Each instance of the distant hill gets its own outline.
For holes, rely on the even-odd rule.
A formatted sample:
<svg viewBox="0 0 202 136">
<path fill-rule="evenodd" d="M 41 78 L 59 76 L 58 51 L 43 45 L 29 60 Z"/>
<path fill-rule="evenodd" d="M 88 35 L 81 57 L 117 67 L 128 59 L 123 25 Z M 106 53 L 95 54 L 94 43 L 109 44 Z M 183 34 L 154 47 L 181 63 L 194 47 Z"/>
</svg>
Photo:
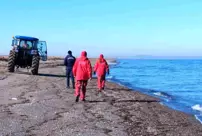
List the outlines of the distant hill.
<svg viewBox="0 0 202 136">
<path fill-rule="evenodd" d="M 202 56 L 159 56 L 145 55 L 135 55 L 137 56 L 133 56 L 125 57 L 127 56 L 121 57 L 118 58 L 122 58 L 125 59 L 123 58 L 128 59 L 202 59 Z"/>
</svg>

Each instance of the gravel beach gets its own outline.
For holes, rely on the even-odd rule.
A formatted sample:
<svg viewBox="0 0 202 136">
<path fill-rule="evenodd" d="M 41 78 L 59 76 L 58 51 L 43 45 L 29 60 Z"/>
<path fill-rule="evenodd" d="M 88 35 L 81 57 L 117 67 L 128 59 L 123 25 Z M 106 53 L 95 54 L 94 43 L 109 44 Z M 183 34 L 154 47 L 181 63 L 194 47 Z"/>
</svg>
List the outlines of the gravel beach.
<svg viewBox="0 0 202 136">
<path fill-rule="evenodd" d="M 4 62 L 0 63 L 0 122 L 0 135 L 4 136 L 81 136 L 152 136 L 156 135 L 163 136 L 202 136 L 202 125 L 193 116 L 177 111 L 171 109 L 159 103 L 161 102 L 156 98 L 145 95 L 135 90 L 131 90 L 114 83 L 106 82 L 106 88 L 101 94 L 97 94 L 96 90 L 96 79 L 91 80 L 88 84 L 86 102 L 81 102 L 75 103 L 74 89 L 66 89 L 65 67 L 55 60 L 54 62 L 41 64 L 39 71 L 40 74 L 36 76 L 31 75 L 26 70 L 20 69 L 20 71 L 13 73 L 6 73 Z"/>
</svg>

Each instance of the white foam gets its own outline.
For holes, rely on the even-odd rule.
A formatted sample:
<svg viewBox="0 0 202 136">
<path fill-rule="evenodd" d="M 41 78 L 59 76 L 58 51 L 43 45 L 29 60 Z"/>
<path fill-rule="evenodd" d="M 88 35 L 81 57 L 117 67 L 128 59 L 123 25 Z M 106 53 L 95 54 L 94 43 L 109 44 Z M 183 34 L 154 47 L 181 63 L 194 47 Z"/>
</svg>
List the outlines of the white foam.
<svg viewBox="0 0 202 136">
<path fill-rule="evenodd" d="M 163 97 L 167 98 L 169 97 L 165 95 L 160 92 L 157 92 L 153 93 L 154 95 Z"/>
<path fill-rule="evenodd" d="M 193 108 L 191 109 L 202 112 L 202 106 L 198 104 L 197 104 L 191 107 Z"/>
<path fill-rule="evenodd" d="M 159 97 L 164 97 L 166 102 L 167 102 L 171 101 L 169 100 L 170 98 L 169 97 L 165 95 L 160 92 L 157 92 L 153 93 L 153 94 Z"/>
<path fill-rule="evenodd" d="M 107 63 L 110 65 L 116 65 L 118 63 L 112 62 Z"/>
<path fill-rule="evenodd" d="M 114 77 L 112 76 L 106 76 L 106 79 L 112 79 Z"/>
<path fill-rule="evenodd" d="M 152 94 L 159 96 L 164 96 L 159 92 L 157 92 Z"/>
<path fill-rule="evenodd" d="M 197 115 L 195 115 L 195 117 L 202 125 L 202 119 L 201 121 Z"/>
<path fill-rule="evenodd" d="M 164 106 L 164 105 L 161 101 L 160 104 Z"/>
</svg>

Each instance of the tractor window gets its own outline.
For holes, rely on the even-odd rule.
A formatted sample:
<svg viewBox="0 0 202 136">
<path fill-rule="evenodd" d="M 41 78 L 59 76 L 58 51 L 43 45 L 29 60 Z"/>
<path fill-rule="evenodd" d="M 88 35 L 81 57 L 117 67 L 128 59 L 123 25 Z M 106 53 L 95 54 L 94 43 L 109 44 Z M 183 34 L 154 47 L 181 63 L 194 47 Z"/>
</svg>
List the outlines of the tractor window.
<svg viewBox="0 0 202 136">
<path fill-rule="evenodd" d="M 28 48 L 28 49 L 32 48 L 32 42 L 30 41 L 21 40 L 20 45 L 20 47 L 24 48 Z"/>
<path fill-rule="evenodd" d="M 14 45 L 18 46 L 20 42 L 18 39 L 13 39 L 12 42 L 12 46 L 16 46 Z"/>
<path fill-rule="evenodd" d="M 32 45 L 34 49 L 37 49 L 37 41 L 33 41 L 33 44 Z"/>
</svg>

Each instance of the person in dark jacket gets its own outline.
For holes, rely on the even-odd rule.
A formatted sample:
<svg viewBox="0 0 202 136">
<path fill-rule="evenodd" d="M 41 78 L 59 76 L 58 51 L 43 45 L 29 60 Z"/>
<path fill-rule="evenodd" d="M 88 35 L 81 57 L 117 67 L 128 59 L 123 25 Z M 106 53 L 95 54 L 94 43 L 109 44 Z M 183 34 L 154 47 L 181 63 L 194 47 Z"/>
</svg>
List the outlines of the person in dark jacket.
<svg viewBox="0 0 202 136">
<path fill-rule="evenodd" d="M 67 88 L 70 88 L 70 84 L 69 86 L 70 82 L 70 79 L 71 77 L 73 89 L 75 89 L 75 85 L 74 78 L 72 70 L 75 62 L 76 60 L 76 58 L 72 55 L 72 51 L 68 51 L 68 55 L 65 57 L 64 62 L 65 67 L 66 65 L 66 69 L 67 83 Z"/>
</svg>

